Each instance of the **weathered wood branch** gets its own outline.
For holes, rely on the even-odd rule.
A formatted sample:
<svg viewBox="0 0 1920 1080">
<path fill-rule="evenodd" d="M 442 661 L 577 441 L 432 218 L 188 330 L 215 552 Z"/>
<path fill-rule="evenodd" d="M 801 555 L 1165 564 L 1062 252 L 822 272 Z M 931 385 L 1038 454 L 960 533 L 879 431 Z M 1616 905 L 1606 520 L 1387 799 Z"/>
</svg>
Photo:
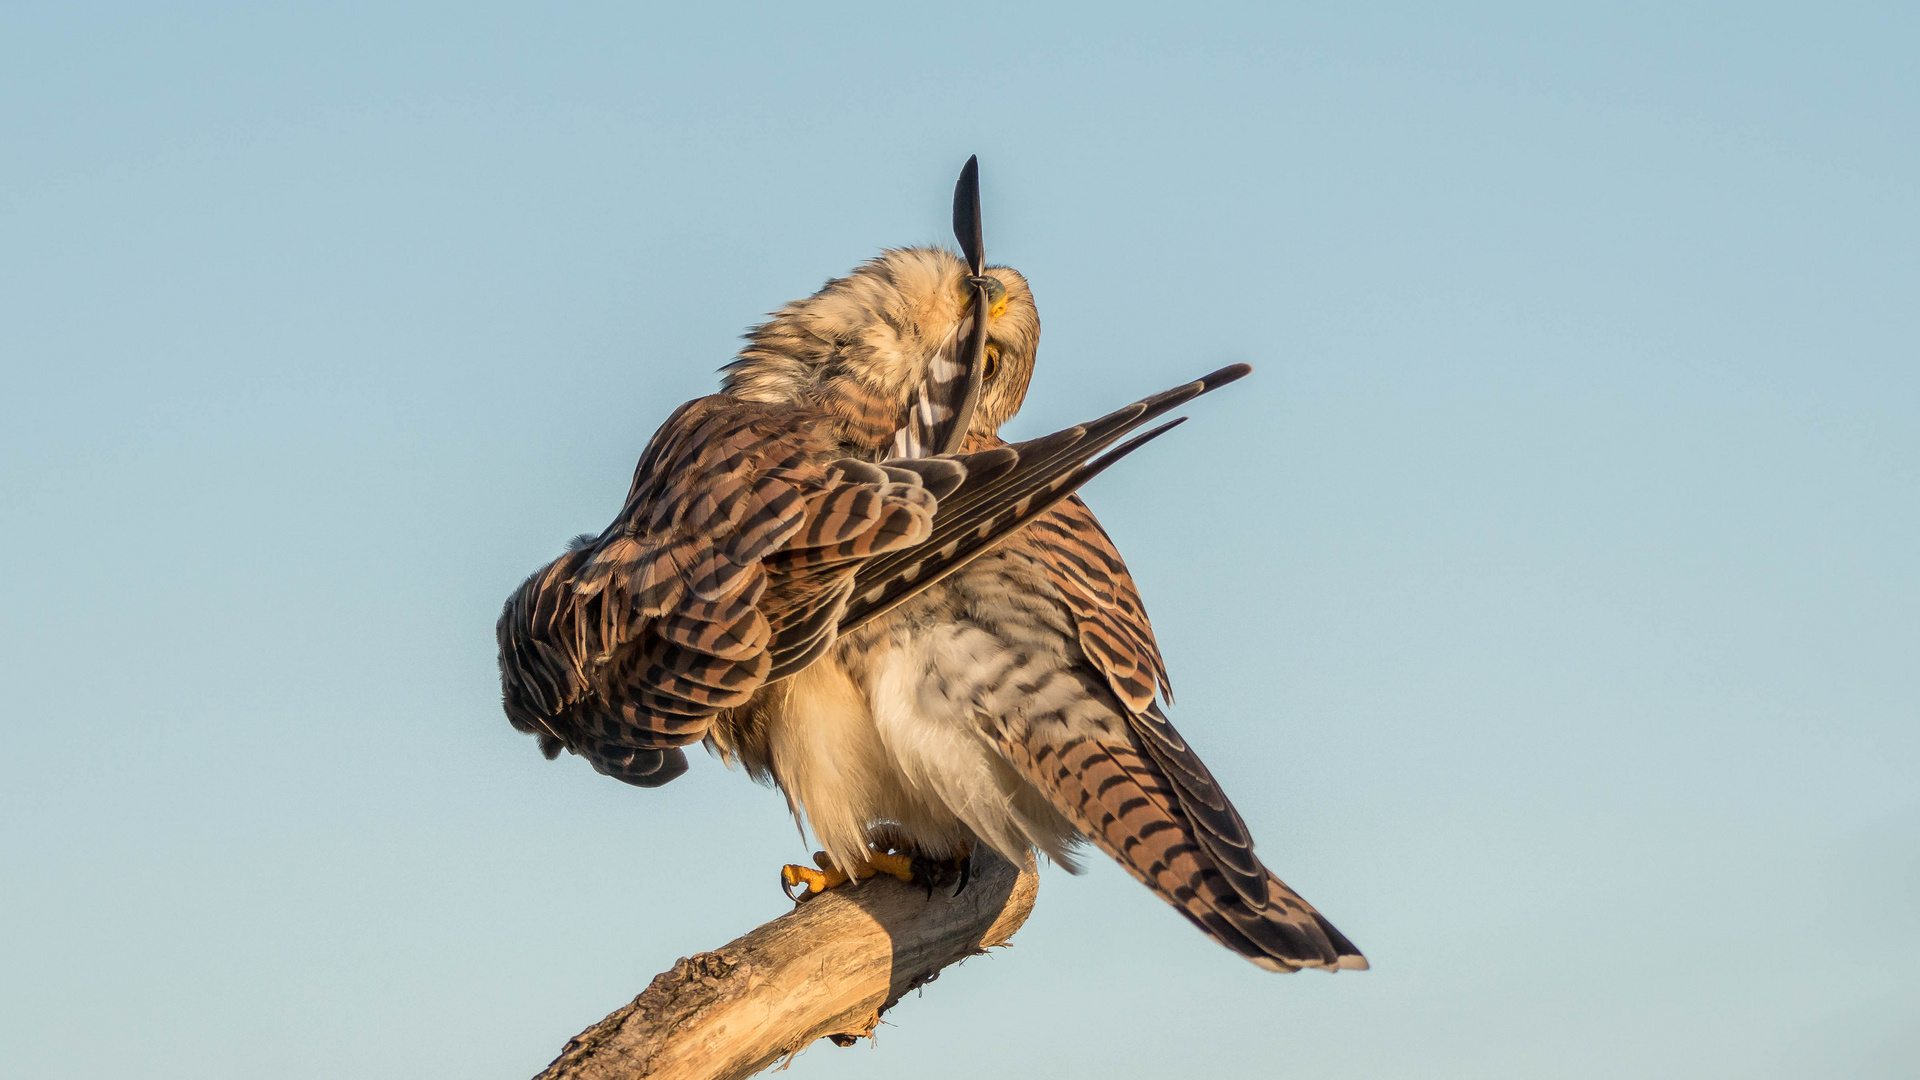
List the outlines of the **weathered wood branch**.
<svg viewBox="0 0 1920 1080">
<path fill-rule="evenodd" d="M 655 978 L 640 996 L 574 1038 L 537 1080 L 726 1080 L 749 1076 L 824 1037 L 844 1046 L 872 1033 L 882 1014 L 905 994 L 933 980 L 944 967 L 1006 942 L 1031 913 L 1038 882 L 1033 863 L 1019 869 L 988 852 L 975 857 L 973 880 L 958 897 L 926 892 L 883 876 L 825 893 L 714 951 L 684 958 Z"/>
</svg>

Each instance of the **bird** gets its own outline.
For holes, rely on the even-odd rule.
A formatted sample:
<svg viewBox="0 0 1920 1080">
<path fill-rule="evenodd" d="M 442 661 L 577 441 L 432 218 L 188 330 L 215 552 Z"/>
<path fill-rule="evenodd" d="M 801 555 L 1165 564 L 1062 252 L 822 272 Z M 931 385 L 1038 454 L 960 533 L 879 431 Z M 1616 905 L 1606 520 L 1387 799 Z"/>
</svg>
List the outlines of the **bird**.
<svg viewBox="0 0 1920 1080">
<path fill-rule="evenodd" d="M 1046 437 L 1010 444 L 998 432 L 1021 408 L 1034 368 L 1041 327 L 1030 283 L 1015 269 L 985 263 L 976 157 L 956 183 L 953 221 L 960 252 L 929 246 L 888 249 L 752 328 L 715 394 L 682 404 L 644 447 L 622 509 L 602 533 L 579 536 L 510 595 L 497 625 L 504 712 L 551 759 L 568 750 L 610 777 L 651 789 L 682 775 L 692 743 L 784 792 L 791 812 L 821 847 L 813 866 L 784 866 L 781 882 L 802 900 L 875 874 L 962 887 L 979 846 L 1017 863 L 1037 851 L 1071 871 L 1090 842 L 1218 943 L 1268 971 L 1365 969 L 1368 961 L 1336 927 L 1262 864 L 1243 819 L 1162 707 L 1173 690 L 1138 589 L 1116 547 L 1076 491 L 1088 480 L 1181 421 L 1138 429 L 1251 369 L 1237 364 Z"/>
</svg>

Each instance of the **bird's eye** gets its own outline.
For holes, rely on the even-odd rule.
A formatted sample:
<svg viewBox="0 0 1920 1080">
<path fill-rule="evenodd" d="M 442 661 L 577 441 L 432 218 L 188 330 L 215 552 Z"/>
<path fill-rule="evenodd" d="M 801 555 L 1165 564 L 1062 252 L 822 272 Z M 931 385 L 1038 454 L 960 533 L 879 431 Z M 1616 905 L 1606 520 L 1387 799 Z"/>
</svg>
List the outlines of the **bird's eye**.
<svg viewBox="0 0 1920 1080">
<path fill-rule="evenodd" d="M 989 344 L 985 350 L 985 365 L 983 371 L 983 380 L 992 380 L 996 375 L 998 370 L 1001 350 L 997 345 Z"/>
</svg>

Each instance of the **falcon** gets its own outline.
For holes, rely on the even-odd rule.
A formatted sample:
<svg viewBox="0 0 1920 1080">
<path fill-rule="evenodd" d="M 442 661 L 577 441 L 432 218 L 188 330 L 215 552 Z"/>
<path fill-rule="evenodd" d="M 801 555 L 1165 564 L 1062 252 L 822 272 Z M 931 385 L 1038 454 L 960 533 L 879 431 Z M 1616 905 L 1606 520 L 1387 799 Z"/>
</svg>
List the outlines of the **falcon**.
<svg viewBox="0 0 1920 1080">
<path fill-rule="evenodd" d="M 1179 421 L 1141 428 L 1251 369 L 1238 364 L 1046 437 L 1009 445 L 996 434 L 1023 404 L 1041 331 L 1031 289 L 1019 272 L 984 264 L 976 161 L 969 159 L 955 191 L 954 229 L 962 254 L 925 246 L 886 251 L 752 330 L 716 394 L 680 406 L 645 447 L 621 511 L 601 534 L 581 536 L 512 594 L 497 625 L 505 714 L 552 759 L 564 748 L 625 783 L 657 788 L 686 771 L 684 747 L 696 742 L 784 793 L 795 818 L 818 842 L 817 867 L 786 866 L 782 883 L 804 898 L 875 873 L 963 888 L 970 855 L 980 844 L 1017 863 L 1036 850 L 1073 870 L 1075 850 L 1089 840 L 1213 939 L 1267 970 L 1366 968 L 1350 940 L 1261 863 L 1242 818 L 1159 704 L 1173 695 L 1136 583 L 1076 488 Z"/>
</svg>

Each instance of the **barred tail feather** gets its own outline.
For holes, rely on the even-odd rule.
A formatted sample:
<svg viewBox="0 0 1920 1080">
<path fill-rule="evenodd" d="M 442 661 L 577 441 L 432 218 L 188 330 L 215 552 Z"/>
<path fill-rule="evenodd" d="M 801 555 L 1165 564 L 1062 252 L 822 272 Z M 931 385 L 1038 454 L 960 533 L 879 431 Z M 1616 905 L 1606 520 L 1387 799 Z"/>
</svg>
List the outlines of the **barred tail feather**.
<svg viewBox="0 0 1920 1080">
<path fill-rule="evenodd" d="M 1267 970 L 1287 972 L 1309 967 L 1329 970 L 1366 968 L 1368 964 L 1353 944 L 1302 898 L 1263 866 L 1259 868 L 1265 884 L 1263 904 L 1251 905 L 1233 879 L 1197 835 L 1195 824 L 1183 808 L 1179 790 L 1146 754 L 1134 745 L 1082 736 L 1057 744 L 1030 738 L 1011 755 L 1036 783 L 1052 793 L 1056 802 L 1095 844 L 1212 938 Z"/>
</svg>

